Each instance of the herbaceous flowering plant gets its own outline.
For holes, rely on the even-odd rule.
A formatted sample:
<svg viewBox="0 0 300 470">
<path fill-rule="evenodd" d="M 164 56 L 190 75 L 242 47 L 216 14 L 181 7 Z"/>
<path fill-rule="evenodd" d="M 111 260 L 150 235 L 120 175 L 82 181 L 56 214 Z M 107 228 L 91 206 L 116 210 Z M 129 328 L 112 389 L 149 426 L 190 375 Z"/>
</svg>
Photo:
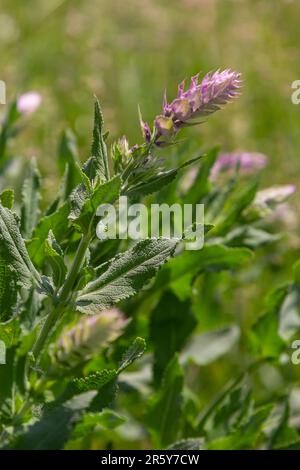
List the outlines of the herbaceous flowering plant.
<svg viewBox="0 0 300 470">
<path fill-rule="evenodd" d="M 279 313 L 285 304 L 285 314 L 299 302 L 300 268 L 295 266 L 295 279 L 271 294 L 265 311 L 243 332 L 239 322 L 228 322 L 221 312 L 213 293 L 223 273 L 246 272 L 254 262 L 253 253 L 255 249 L 266 250 L 280 238 L 274 229 L 281 215 L 277 210 L 296 189 L 289 185 L 258 190 L 257 175 L 253 180 L 248 173 L 256 173 L 268 163 L 264 155 L 239 152 L 222 154 L 217 148 L 186 158 L 187 147 L 178 152 L 180 162 L 176 168 L 170 168 L 168 153 L 174 155 L 179 147 L 177 137 L 181 130 L 205 121 L 207 117 L 238 97 L 241 90 L 240 74 L 229 69 L 208 74 L 201 80 L 195 75 L 187 88 L 182 82 L 172 103 L 164 97 L 162 111 L 151 126 L 140 117 L 143 140 L 141 144 L 130 146 L 125 136 L 108 146 L 109 139 L 98 100 L 95 100 L 94 124 L 90 156 L 82 165 L 74 136 L 70 131 L 63 132 L 58 153 L 58 166 L 62 179 L 55 198 L 48 207 L 41 200 L 42 181 L 35 159 L 30 162 L 23 180 L 21 193 L 5 186 L 8 180 L 17 188 L 22 171 L 12 177 L 10 142 L 22 127 L 20 123 L 41 104 L 39 95 L 33 92 L 23 96 L 10 106 L 3 118 L 0 139 L 0 165 L 1 177 L 0 214 L 0 444 L 2 449 L 79 449 L 134 448 L 211 449 L 278 448 L 300 444 L 297 428 L 290 426 L 288 396 L 273 397 L 268 403 L 258 402 L 251 389 L 251 377 L 260 366 L 271 361 L 276 364 L 287 350 L 294 331 L 293 324 L 281 323 L 282 317 Z M 96 236 L 97 209 L 100 204 L 115 204 L 120 196 L 127 196 L 132 203 L 162 201 L 205 205 L 205 245 L 198 251 L 184 251 L 184 240 L 161 238 L 99 240 Z M 213 363 L 226 354 L 233 374 L 221 390 L 217 388 L 199 398 L 198 369 Z M 230 351 L 238 351 L 243 358 L 243 367 L 237 372 Z"/>
</svg>

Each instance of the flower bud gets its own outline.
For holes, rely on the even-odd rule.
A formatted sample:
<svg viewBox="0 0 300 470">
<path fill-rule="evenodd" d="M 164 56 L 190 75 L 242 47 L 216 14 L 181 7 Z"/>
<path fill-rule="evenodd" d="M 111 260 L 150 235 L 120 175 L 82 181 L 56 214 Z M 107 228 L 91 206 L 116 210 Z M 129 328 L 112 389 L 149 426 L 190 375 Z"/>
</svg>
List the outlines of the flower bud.
<svg viewBox="0 0 300 470">
<path fill-rule="evenodd" d="M 70 329 L 66 329 L 62 334 L 59 340 L 57 348 L 55 352 L 55 357 L 58 363 L 74 366 L 88 359 L 117 338 L 123 331 L 127 323 L 122 313 L 116 309 L 110 309 L 90 317 L 84 317 L 79 320 L 77 324 Z"/>
</svg>

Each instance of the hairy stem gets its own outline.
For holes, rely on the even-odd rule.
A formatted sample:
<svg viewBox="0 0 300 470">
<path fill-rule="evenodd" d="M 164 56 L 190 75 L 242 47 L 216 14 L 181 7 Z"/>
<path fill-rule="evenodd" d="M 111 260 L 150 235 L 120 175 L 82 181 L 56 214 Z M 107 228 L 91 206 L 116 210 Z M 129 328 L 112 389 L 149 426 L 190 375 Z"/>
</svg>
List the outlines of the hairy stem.
<svg viewBox="0 0 300 470">
<path fill-rule="evenodd" d="M 46 342 L 49 337 L 62 313 L 63 313 L 66 302 L 69 298 L 78 274 L 82 266 L 85 254 L 91 239 L 90 229 L 86 234 L 82 236 L 81 240 L 71 267 L 66 279 L 57 298 L 53 309 L 49 314 L 32 349 L 33 358 L 36 364 Z M 28 398 L 24 403 L 14 420 L 16 424 L 31 407 L 31 400 Z M 27 360 L 26 370 L 28 370 L 29 364 Z"/>
<path fill-rule="evenodd" d="M 69 297 L 83 262 L 86 251 L 90 242 L 91 236 L 89 232 L 83 236 L 77 250 L 73 263 L 66 279 L 63 285 L 55 303 L 56 304 L 54 308 L 47 318 L 33 347 L 32 351 L 35 361 L 37 361 L 46 341 L 54 327 L 62 312 Z"/>
</svg>

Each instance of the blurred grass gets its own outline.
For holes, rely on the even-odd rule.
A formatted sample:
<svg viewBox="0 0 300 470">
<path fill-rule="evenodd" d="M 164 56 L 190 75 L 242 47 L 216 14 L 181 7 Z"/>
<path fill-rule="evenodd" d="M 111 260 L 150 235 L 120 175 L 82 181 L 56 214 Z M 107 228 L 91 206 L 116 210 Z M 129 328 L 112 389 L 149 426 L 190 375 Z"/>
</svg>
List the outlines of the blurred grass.
<svg viewBox="0 0 300 470">
<path fill-rule="evenodd" d="M 88 150 L 93 92 L 99 96 L 103 104 L 107 125 L 114 137 L 126 132 L 132 144 L 140 138 L 137 117 L 137 102 L 141 107 L 145 118 L 151 121 L 160 109 L 163 90 L 167 87 L 170 98 L 174 95 L 178 82 L 200 70 L 205 72 L 211 69 L 231 67 L 242 72 L 244 80 L 243 95 L 238 102 L 209 119 L 207 123 L 190 132 L 195 135 L 195 145 L 208 147 L 220 142 L 225 150 L 244 150 L 265 152 L 270 158 L 270 166 L 265 172 L 265 181 L 269 183 L 289 182 L 298 183 L 300 166 L 300 107 L 291 104 L 291 83 L 300 77 L 299 45 L 300 39 L 298 20 L 300 13 L 300 2 L 284 0 L 131 0 L 75 0 L 33 0 L 26 2 L 19 0 L 1 0 L 0 27 L 1 78 L 6 81 L 9 97 L 26 90 L 36 89 L 44 95 L 44 103 L 39 113 L 32 118 L 25 135 L 17 145 L 17 150 L 27 156 L 33 154 L 37 156 L 50 188 L 55 186 L 55 174 L 54 158 L 59 132 L 68 124 L 78 133 L 83 158 Z"/>
</svg>

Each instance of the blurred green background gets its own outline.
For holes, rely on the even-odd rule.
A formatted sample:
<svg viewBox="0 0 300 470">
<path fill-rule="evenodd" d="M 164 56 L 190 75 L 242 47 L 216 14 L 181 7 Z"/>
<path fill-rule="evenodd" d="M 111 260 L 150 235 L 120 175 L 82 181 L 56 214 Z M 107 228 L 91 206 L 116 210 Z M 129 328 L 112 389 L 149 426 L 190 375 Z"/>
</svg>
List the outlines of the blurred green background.
<svg viewBox="0 0 300 470">
<path fill-rule="evenodd" d="M 244 81 L 243 95 L 239 101 L 214 116 L 205 124 L 190 131 L 196 135 L 194 146 L 205 147 L 220 143 L 225 151 L 236 150 L 259 151 L 269 155 L 270 163 L 263 176 L 266 183 L 298 183 L 300 171 L 300 107 L 291 103 L 291 83 L 300 77 L 300 33 L 299 28 L 300 2 L 296 0 L 75 0 L 2 0 L 0 18 L 1 79 L 7 83 L 8 97 L 12 98 L 18 93 L 33 89 L 41 92 L 44 98 L 43 106 L 29 122 L 26 132 L 16 144 L 18 152 L 26 156 L 36 155 L 43 172 L 47 174 L 48 187 L 56 187 L 54 159 L 59 133 L 66 126 L 71 127 L 78 136 L 83 158 L 86 158 L 90 136 L 93 92 L 101 98 L 107 125 L 113 137 L 125 133 L 133 145 L 140 138 L 137 115 L 137 102 L 141 107 L 145 118 L 151 121 L 160 110 L 163 91 L 166 87 L 170 98 L 174 96 L 178 82 L 199 71 L 206 72 L 212 69 L 231 67 L 242 72 Z"/>
</svg>

